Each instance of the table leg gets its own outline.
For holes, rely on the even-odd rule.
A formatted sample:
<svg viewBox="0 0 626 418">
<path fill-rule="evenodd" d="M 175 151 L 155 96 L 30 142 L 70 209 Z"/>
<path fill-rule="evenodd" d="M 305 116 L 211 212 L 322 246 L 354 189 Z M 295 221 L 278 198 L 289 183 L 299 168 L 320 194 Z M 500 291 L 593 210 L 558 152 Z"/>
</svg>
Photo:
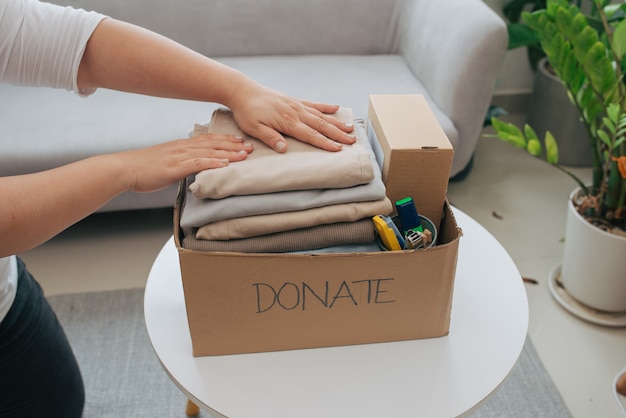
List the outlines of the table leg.
<svg viewBox="0 0 626 418">
<path fill-rule="evenodd" d="M 186 415 L 189 417 L 193 417 L 198 415 L 200 411 L 198 406 L 190 400 L 188 398 L 186 406 Z"/>
</svg>

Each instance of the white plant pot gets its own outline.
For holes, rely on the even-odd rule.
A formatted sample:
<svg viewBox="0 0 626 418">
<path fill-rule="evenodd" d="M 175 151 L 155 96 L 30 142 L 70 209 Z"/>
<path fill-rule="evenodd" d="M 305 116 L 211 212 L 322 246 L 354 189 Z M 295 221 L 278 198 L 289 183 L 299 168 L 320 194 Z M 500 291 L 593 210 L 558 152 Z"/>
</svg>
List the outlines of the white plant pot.
<svg viewBox="0 0 626 418">
<path fill-rule="evenodd" d="M 565 235 L 564 251 L 561 269 L 561 282 L 566 291 L 579 302 L 597 310 L 608 312 L 626 312 L 626 237 L 615 235 L 602 230 L 594 226 L 584 219 L 574 208 L 573 199 L 579 193 L 578 188 L 570 196 L 568 207 Z"/>
</svg>

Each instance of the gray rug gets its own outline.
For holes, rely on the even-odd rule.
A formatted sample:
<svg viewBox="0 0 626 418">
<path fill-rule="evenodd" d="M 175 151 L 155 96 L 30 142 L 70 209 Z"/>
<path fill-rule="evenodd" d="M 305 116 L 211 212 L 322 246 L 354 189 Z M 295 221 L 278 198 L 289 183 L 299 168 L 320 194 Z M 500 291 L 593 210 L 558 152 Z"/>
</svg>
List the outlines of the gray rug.
<svg viewBox="0 0 626 418">
<path fill-rule="evenodd" d="M 86 389 L 86 402 L 84 418 L 114 418 L 127 417 L 172 418 L 185 417 L 186 398 L 168 378 L 158 362 L 149 342 L 143 317 L 143 289 L 124 290 L 64 295 L 49 297 L 50 303 L 56 312 L 70 340 L 82 371 Z M 527 340 L 519 360 L 508 379 L 495 394 L 471 417 L 476 418 L 498 417 L 527 418 L 544 417 L 558 418 L 570 416 L 559 394 L 537 355 L 531 341 Z M 202 412 L 199 417 L 209 417 L 208 413 Z"/>
</svg>

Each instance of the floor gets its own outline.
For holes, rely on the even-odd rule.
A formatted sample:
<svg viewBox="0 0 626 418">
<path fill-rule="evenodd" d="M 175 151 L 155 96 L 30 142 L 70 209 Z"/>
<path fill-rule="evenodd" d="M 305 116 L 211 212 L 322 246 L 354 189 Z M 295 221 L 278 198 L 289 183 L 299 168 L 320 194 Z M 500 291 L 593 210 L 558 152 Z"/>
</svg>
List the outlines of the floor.
<svg viewBox="0 0 626 418">
<path fill-rule="evenodd" d="M 515 261 L 523 277 L 534 279 L 538 284 L 526 283 L 530 309 L 529 334 L 544 364 L 574 417 L 593 417 L 616 418 L 623 417 L 613 396 L 612 389 L 613 379 L 626 365 L 626 328 L 610 328 L 593 325 L 578 319 L 561 308 L 550 295 L 547 284 L 550 271 L 560 262 L 567 196 L 576 185 L 559 171 L 496 139 L 481 138 L 476 149 L 474 167 L 465 181 L 450 183 L 448 196 L 452 204 L 477 220 L 501 242 Z M 144 286 L 151 263 L 172 232 L 171 210 L 151 210 L 134 212 L 101 214 L 90 217 L 42 246 L 21 255 L 49 295 L 57 294 Z M 589 178 L 589 169 L 574 169 L 584 178 Z"/>
</svg>

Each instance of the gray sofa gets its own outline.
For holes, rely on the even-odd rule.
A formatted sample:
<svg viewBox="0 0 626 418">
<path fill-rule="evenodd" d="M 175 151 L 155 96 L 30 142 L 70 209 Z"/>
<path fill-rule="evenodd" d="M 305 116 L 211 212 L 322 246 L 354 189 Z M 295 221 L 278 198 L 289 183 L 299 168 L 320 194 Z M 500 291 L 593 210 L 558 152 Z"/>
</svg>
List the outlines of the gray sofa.
<svg viewBox="0 0 626 418">
<path fill-rule="evenodd" d="M 507 46 L 505 23 L 481 0 L 140 0 L 54 0 L 60 4 L 93 10 L 146 27 L 238 69 L 259 82 L 297 97 L 340 104 L 353 109 L 355 117 L 366 118 L 369 93 L 419 93 L 425 95 L 455 150 L 451 177 L 465 169 L 473 154 Z M 96 154 L 140 147 L 186 136 L 196 122 L 207 123 L 216 104 L 153 98 L 101 89 L 89 98 L 80 98 L 72 92 L 0 85 L 0 175 L 5 176 L 43 170 Z M 158 193 L 142 194 L 127 193 L 119 196 L 101 209 L 105 211 L 173 206 L 175 198 L 175 185 Z"/>
</svg>

